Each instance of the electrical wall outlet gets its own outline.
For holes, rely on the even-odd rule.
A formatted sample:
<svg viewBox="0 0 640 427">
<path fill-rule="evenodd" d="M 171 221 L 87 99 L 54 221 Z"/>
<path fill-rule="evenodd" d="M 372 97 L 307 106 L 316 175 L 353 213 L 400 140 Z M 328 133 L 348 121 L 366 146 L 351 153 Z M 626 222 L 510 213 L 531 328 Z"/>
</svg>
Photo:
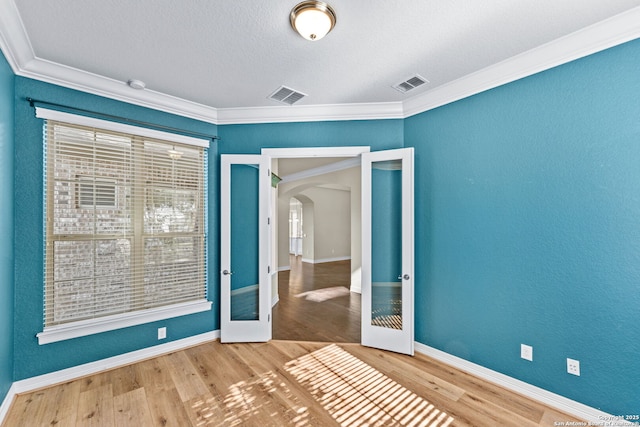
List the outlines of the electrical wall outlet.
<svg viewBox="0 0 640 427">
<path fill-rule="evenodd" d="M 167 338 L 166 337 L 166 327 L 160 327 L 162 328 L 158 328 L 158 340 Z"/>
<path fill-rule="evenodd" d="M 580 376 L 580 361 L 568 358 L 567 359 L 567 371 L 568 373 L 573 375 Z"/>
<path fill-rule="evenodd" d="M 521 344 L 521 358 L 530 361 L 534 360 L 533 359 L 533 347 L 525 344 Z"/>
</svg>

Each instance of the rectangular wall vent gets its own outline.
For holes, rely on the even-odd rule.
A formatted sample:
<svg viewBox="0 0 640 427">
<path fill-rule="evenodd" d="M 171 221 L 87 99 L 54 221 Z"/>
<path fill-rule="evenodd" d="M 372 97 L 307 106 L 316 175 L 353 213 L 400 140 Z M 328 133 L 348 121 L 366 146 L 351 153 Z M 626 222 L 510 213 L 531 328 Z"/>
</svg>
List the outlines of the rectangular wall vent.
<svg viewBox="0 0 640 427">
<path fill-rule="evenodd" d="M 270 99 L 286 104 L 291 105 L 303 98 L 307 95 L 284 86 L 282 86 L 279 88 L 269 96 L 269 100 Z"/>
<path fill-rule="evenodd" d="M 393 86 L 393 88 L 403 93 L 405 93 L 418 87 L 428 82 L 428 80 L 421 76 L 417 74 Z"/>
</svg>

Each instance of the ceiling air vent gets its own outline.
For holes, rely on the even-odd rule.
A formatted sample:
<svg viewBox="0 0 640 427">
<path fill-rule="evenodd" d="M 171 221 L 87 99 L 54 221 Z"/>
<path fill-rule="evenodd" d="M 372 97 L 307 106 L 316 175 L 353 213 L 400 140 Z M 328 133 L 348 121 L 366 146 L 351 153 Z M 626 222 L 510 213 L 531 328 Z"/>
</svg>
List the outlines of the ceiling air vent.
<svg viewBox="0 0 640 427">
<path fill-rule="evenodd" d="M 270 99 L 283 103 L 290 105 L 295 103 L 307 95 L 284 86 L 282 86 L 269 96 L 269 100 Z"/>
<path fill-rule="evenodd" d="M 428 82 L 428 80 L 421 76 L 416 74 L 408 79 L 393 86 L 393 88 L 403 93 L 405 93 L 418 87 Z"/>
</svg>

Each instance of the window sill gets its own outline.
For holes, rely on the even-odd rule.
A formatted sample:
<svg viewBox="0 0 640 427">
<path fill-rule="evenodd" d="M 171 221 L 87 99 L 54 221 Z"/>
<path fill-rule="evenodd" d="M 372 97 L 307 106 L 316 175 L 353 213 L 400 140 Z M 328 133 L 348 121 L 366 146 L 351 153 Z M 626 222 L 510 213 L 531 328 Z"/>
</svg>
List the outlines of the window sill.
<svg viewBox="0 0 640 427">
<path fill-rule="evenodd" d="M 92 319 L 56 326 L 46 328 L 37 335 L 39 345 L 51 343 L 94 334 L 143 324 L 165 319 L 211 310 L 212 302 L 207 300 L 200 300 L 198 301 L 176 304 L 169 306 L 110 316 L 98 319 Z"/>
</svg>

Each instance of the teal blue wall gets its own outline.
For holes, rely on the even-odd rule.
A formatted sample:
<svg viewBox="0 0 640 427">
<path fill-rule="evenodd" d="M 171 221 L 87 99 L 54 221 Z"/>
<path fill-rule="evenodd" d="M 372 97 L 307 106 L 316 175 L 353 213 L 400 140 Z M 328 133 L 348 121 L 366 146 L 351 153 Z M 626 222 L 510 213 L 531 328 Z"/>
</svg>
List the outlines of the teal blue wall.
<svg viewBox="0 0 640 427">
<path fill-rule="evenodd" d="M 640 39 L 405 120 L 405 142 L 416 149 L 416 340 L 612 414 L 638 414 L 640 402 Z M 581 361 L 581 377 L 566 374 L 566 357 Z M 534 346 L 534 362 L 523 361 L 519 356 L 521 342 Z"/>
<path fill-rule="evenodd" d="M 14 296 L 13 292 L 14 273 L 13 268 L 14 252 L 13 245 L 14 221 L 13 198 L 14 152 L 14 76 L 2 53 L 0 53 L 0 237 L 0 379 L 0 402 L 2 402 L 13 381 L 13 360 Z"/>
<path fill-rule="evenodd" d="M 215 135 L 218 129 L 215 125 L 201 122 L 119 102 L 16 76 L 15 83 L 15 138 L 15 213 L 16 217 L 15 274 L 15 370 L 14 381 L 136 350 L 182 338 L 219 329 L 219 314 L 218 303 L 213 303 L 215 310 L 45 345 L 38 345 L 36 334 L 42 330 L 43 293 L 43 167 L 42 120 L 35 118 L 34 110 L 24 98 L 28 97 L 133 119 Z M 218 163 L 217 148 L 214 143 L 209 152 L 209 178 L 213 181 L 209 186 L 209 224 L 218 224 Z M 209 227 L 209 279 L 210 299 L 217 302 L 218 274 L 218 226 Z M 157 341 L 157 329 L 161 326 L 167 326 L 167 340 Z"/>
<path fill-rule="evenodd" d="M 219 133 L 221 140 L 219 145 L 220 153 L 253 154 L 259 154 L 262 148 L 314 147 L 327 146 L 371 146 L 372 150 L 388 149 L 401 147 L 403 143 L 403 120 L 371 120 L 369 121 L 345 121 L 260 124 L 236 125 L 227 125 L 219 126 Z"/>
</svg>

